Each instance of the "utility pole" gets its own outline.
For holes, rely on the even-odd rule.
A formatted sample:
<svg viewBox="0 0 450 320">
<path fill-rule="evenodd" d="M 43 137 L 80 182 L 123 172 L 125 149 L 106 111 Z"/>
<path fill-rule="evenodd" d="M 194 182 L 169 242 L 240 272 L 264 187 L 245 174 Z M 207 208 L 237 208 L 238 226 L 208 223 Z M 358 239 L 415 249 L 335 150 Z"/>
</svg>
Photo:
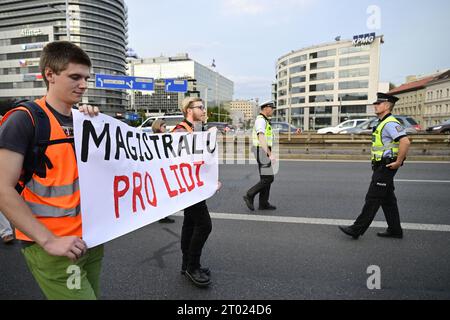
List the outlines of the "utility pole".
<svg viewBox="0 0 450 320">
<path fill-rule="evenodd" d="M 65 14 L 66 22 L 66 33 L 67 41 L 71 41 L 71 36 L 70 23 L 71 17 L 69 9 L 69 4 L 68 0 L 65 0 L 65 9 L 64 11 L 54 7 L 52 5 L 48 4 L 47 3 L 47 7 L 59 12 Z"/>
<path fill-rule="evenodd" d="M 288 140 L 290 143 L 291 139 L 291 118 L 292 100 L 292 86 L 290 76 L 290 72 L 288 67 Z"/>
<path fill-rule="evenodd" d="M 66 33 L 68 41 L 71 41 L 71 35 L 70 24 L 70 20 L 69 5 L 68 0 L 65 0 L 65 5 L 66 23 Z"/>
</svg>

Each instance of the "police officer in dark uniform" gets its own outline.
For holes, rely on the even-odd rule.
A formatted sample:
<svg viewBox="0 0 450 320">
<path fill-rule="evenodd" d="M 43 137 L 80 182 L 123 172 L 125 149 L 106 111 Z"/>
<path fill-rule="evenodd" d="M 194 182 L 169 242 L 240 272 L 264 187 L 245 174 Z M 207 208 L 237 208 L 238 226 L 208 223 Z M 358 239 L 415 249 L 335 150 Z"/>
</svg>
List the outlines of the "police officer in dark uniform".
<svg viewBox="0 0 450 320">
<path fill-rule="evenodd" d="M 269 119 L 273 114 L 275 107 L 273 100 L 260 105 L 261 112 L 256 119 L 253 131 L 253 151 L 258 163 L 260 178 L 259 182 L 247 191 L 243 198 L 246 205 L 253 212 L 255 208 L 253 202 L 255 197 L 259 192 L 259 210 L 276 210 L 275 206 L 269 203 L 270 189 L 274 179 L 274 173 L 272 165 L 276 160 L 272 152 L 273 141 L 274 139 L 271 123 Z"/>
<path fill-rule="evenodd" d="M 403 232 L 401 227 L 397 202 L 394 192 L 394 177 L 399 169 L 403 164 L 410 146 L 410 142 L 404 129 L 396 118 L 391 113 L 396 103 L 399 99 L 389 94 L 377 93 L 378 98 L 374 104 L 375 112 L 379 120 L 378 125 L 373 129 L 372 140 L 372 167 L 373 171 L 372 180 L 365 200 L 365 204 L 360 215 L 352 226 L 339 226 L 340 230 L 355 239 L 364 234 L 372 222 L 381 205 L 389 228 L 384 232 L 377 233 L 378 236 L 392 238 L 403 238 Z"/>
</svg>

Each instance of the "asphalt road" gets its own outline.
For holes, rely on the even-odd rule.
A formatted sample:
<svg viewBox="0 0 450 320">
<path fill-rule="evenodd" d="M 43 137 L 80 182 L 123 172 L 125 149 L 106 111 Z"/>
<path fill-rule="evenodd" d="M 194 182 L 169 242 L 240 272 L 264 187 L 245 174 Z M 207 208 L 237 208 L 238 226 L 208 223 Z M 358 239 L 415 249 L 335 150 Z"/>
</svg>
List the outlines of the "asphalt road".
<svg viewBox="0 0 450 320">
<path fill-rule="evenodd" d="M 405 230 L 405 238 L 401 240 L 383 239 L 376 236 L 380 228 L 371 228 L 363 237 L 356 241 L 342 234 L 336 227 L 338 220 L 353 220 L 360 212 L 370 179 L 370 166 L 363 162 L 282 162 L 271 193 L 271 200 L 279 209 L 273 212 L 249 212 L 242 200 L 242 194 L 258 179 L 256 166 L 252 165 L 221 165 L 220 172 L 223 189 L 207 203 L 213 216 L 213 231 L 204 249 L 202 264 L 211 267 L 213 284 L 209 289 L 197 289 L 179 273 L 181 255 L 179 245 L 182 216 L 175 216 L 176 223 L 169 225 L 156 223 L 106 244 L 102 281 L 102 299 L 175 299 L 190 300 L 229 299 L 233 300 L 256 299 L 294 300 L 301 299 L 450 299 L 450 164 L 410 163 L 399 171 L 396 184 L 402 223 L 415 224 Z M 42 294 L 27 270 L 20 252 L 20 245 L 6 246 L 0 243 L 0 299 L 43 299 Z M 381 290 L 367 289 L 368 266 L 379 266 L 381 273 Z M 321 224 L 304 223 L 294 218 L 321 218 Z M 376 221 L 385 221 L 381 210 L 376 217 Z M 431 231 L 423 231 L 429 227 Z"/>
</svg>

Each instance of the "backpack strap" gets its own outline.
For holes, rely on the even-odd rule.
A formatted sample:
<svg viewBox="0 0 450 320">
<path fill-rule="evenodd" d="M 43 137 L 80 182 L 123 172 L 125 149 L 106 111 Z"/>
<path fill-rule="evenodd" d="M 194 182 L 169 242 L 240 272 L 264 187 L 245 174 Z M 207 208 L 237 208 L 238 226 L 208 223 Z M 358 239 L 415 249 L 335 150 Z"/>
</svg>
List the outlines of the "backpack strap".
<svg viewBox="0 0 450 320">
<path fill-rule="evenodd" d="M 34 173 L 35 174 L 42 178 L 46 178 L 46 168 L 52 169 L 53 166 L 50 160 L 45 153 L 47 148 L 50 143 L 50 121 L 44 110 L 35 102 L 24 100 L 26 101 L 20 101 L 16 103 L 16 107 L 24 107 L 28 110 L 30 115 L 31 115 L 34 127 L 34 135 L 33 140 L 26 153 L 23 166 L 23 173 L 20 185 L 16 186 L 16 190 L 20 187 L 22 189 L 31 179 Z"/>
</svg>

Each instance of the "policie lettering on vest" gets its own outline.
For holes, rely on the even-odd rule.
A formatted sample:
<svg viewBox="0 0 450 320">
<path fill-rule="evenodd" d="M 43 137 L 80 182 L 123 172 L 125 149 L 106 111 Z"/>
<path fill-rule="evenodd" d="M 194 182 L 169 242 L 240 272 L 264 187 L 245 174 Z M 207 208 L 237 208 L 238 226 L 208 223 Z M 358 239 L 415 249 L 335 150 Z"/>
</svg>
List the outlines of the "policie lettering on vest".
<svg viewBox="0 0 450 320">
<path fill-rule="evenodd" d="M 195 154 L 204 154 L 205 150 L 199 148 L 200 143 L 197 140 L 197 135 L 180 135 L 177 150 L 174 150 L 173 143 L 174 136 L 170 134 L 156 135 L 151 135 L 144 132 L 129 131 L 123 132 L 119 126 L 116 127 L 115 132 L 111 132 L 109 123 L 105 123 L 99 135 L 91 121 L 85 120 L 83 123 L 81 158 L 81 162 L 87 162 L 89 156 L 90 140 L 92 139 L 96 147 L 99 148 L 103 145 L 104 149 L 104 160 L 109 162 L 112 158 L 119 161 L 124 158 L 142 162 L 151 161 L 157 157 L 158 159 L 167 158 L 175 158 Z M 211 133 L 207 134 L 206 152 L 213 154 L 217 148 L 213 142 L 214 149 L 211 149 Z M 115 150 L 111 150 L 112 138 L 115 138 Z"/>
</svg>

